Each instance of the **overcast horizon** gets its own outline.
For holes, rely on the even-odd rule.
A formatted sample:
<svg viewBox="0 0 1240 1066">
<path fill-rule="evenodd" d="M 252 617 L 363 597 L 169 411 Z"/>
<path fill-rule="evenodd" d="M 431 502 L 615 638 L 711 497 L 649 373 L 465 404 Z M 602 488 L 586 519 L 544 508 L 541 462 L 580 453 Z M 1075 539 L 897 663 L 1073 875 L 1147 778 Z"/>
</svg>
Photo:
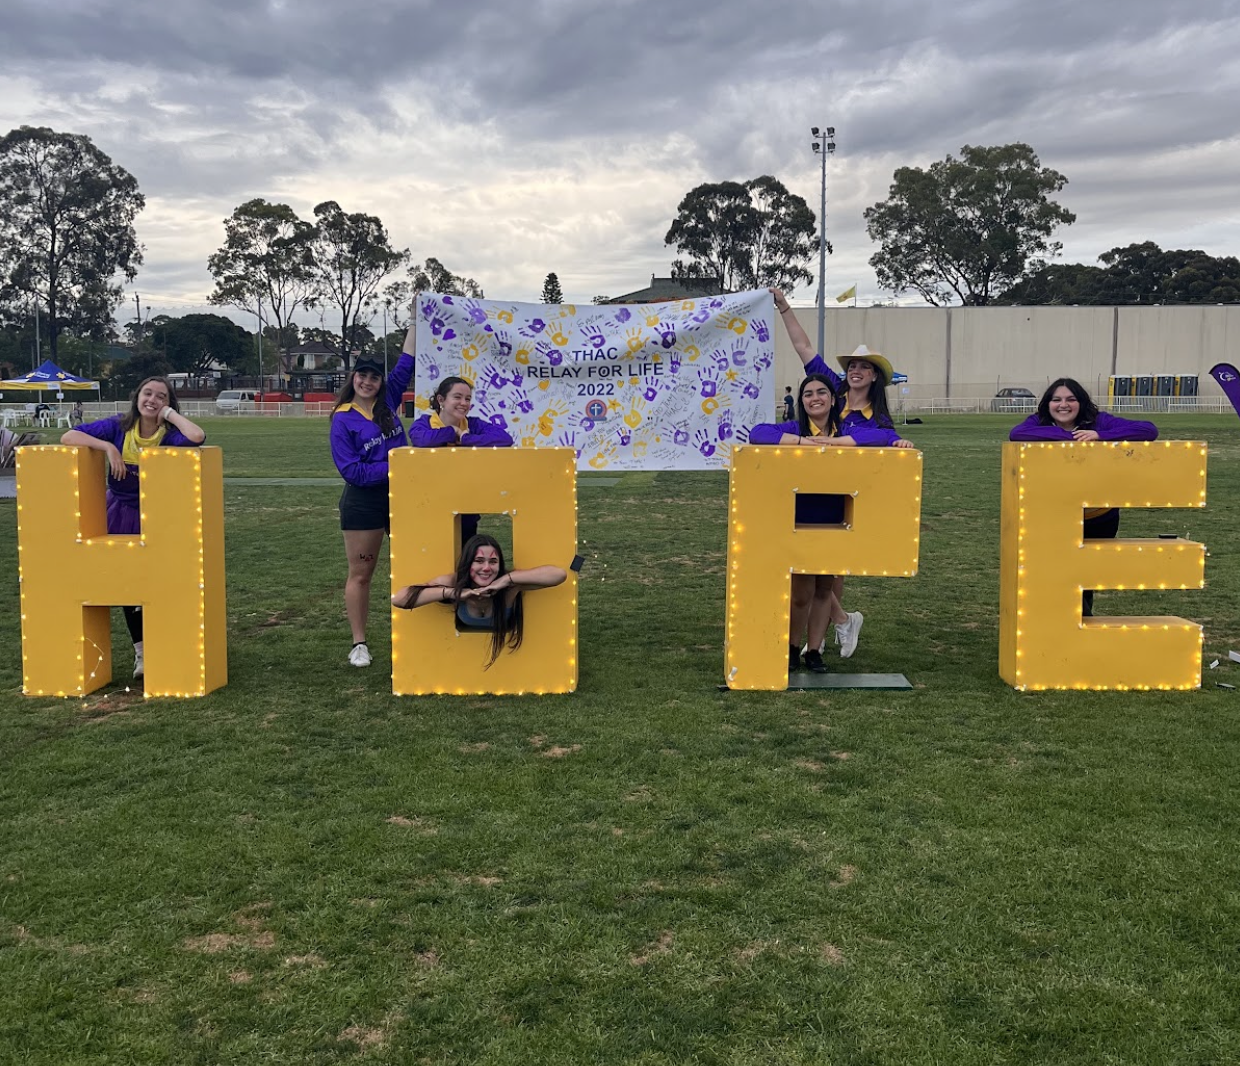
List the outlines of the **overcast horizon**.
<svg viewBox="0 0 1240 1066">
<path fill-rule="evenodd" d="M 0 122 L 85 134 L 136 178 L 148 201 L 136 224 L 146 254 L 133 291 L 154 314 L 209 310 L 206 259 L 223 242 L 223 220 L 254 196 L 290 204 L 304 219 L 324 199 L 381 217 L 395 245 L 478 280 L 489 298 L 538 301 L 546 273 L 555 271 L 569 303 L 633 291 L 668 273 L 676 252 L 662 242 L 682 196 L 698 184 L 773 174 L 819 212 L 820 170 L 809 128 L 834 125 L 837 151 L 828 164 L 827 304 L 856 282 L 862 306 L 893 297 L 877 287 L 862 211 L 885 197 L 897 166 L 925 166 L 969 145 L 1026 142 L 1070 183 L 1056 198 L 1078 218 L 1058 232 L 1063 261 L 1093 263 L 1109 248 L 1145 241 L 1225 255 L 1240 253 L 1240 135 L 1232 101 L 1240 81 L 1240 2 L 1208 0 L 1183 13 L 1149 1 L 1033 4 L 994 0 L 941 8 L 902 2 L 654 4 L 647 0 L 602 4 L 545 0 L 519 15 L 487 0 L 463 14 L 426 3 L 366 2 L 350 11 L 320 1 L 198 5 L 176 0 L 111 5 L 72 0 L 53 6 L 14 0 L 0 44 Z M 792 297 L 800 306 L 813 303 L 817 277 Z"/>
</svg>

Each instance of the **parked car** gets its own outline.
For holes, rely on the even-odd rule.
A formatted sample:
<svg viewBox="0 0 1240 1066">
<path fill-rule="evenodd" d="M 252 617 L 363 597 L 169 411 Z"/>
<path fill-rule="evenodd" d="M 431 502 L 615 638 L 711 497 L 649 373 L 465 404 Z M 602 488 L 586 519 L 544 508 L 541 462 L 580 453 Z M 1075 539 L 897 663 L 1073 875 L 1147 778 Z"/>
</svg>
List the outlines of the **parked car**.
<svg viewBox="0 0 1240 1066">
<path fill-rule="evenodd" d="M 220 414 L 228 414 L 251 413 L 255 410 L 255 400 L 258 393 L 254 390 L 234 390 L 222 390 L 215 399 L 217 410 Z"/>
<path fill-rule="evenodd" d="M 1021 412 L 1030 413 L 1036 408 L 1037 400 L 1033 392 L 1026 388 L 1014 387 L 1007 387 L 999 390 L 992 401 L 991 410 L 995 412 Z"/>
</svg>

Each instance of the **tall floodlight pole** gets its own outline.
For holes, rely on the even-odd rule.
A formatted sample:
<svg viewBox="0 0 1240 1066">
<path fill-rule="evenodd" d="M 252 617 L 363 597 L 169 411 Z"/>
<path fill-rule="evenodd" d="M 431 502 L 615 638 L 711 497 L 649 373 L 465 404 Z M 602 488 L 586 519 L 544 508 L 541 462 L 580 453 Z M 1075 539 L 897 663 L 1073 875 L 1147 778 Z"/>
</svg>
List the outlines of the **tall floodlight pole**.
<svg viewBox="0 0 1240 1066">
<path fill-rule="evenodd" d="M 812 146 L 814 151 L 820 155 L 821 164 L 820 240 L 817 337 L 817 352 L 822 355 L 825 343 L 825 265 L 827 250 L 826 225 L 827 179 L 827 157 L 835 152 L 836 145 L 834 141 L 835 128 L 830 126 L 821 129 L 815 125 L 811 130 L 814 140 Z"/>
</svg>

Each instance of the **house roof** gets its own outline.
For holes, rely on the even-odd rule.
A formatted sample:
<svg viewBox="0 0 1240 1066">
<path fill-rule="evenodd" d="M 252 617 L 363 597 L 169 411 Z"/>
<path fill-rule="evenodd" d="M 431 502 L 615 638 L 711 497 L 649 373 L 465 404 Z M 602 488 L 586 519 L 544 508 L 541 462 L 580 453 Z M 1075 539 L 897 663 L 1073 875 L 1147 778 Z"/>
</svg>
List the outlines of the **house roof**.
<svg viewBox="0 0 1240 1066">
<path fill-rule="evenodd" d="M 652 274 L 650 284 L 645 288 L 603 301 L 608 304 L 647 303 L 662 302 L 680 299 L 694 299 L 703 297 L 723 294 L 722 280 L 718 278 L 675 279 L 670 277 L 658 277 Z"/>
</svg>

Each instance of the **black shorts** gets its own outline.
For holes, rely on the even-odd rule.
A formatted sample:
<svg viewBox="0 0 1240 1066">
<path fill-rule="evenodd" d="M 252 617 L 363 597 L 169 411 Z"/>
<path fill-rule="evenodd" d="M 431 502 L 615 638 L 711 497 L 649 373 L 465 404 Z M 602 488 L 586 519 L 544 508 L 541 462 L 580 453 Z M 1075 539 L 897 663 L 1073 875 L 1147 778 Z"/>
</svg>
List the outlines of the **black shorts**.
<svg viewBox="0 0 1240 1066">
<path fill-rule="evenodd" d="M 341 530 L 371 530 L 382 529 L 390 532 L 388 485 L 384 484 L 377 486 L 362 487 L 346 484 L 339 503 Z"/>
</svg>

